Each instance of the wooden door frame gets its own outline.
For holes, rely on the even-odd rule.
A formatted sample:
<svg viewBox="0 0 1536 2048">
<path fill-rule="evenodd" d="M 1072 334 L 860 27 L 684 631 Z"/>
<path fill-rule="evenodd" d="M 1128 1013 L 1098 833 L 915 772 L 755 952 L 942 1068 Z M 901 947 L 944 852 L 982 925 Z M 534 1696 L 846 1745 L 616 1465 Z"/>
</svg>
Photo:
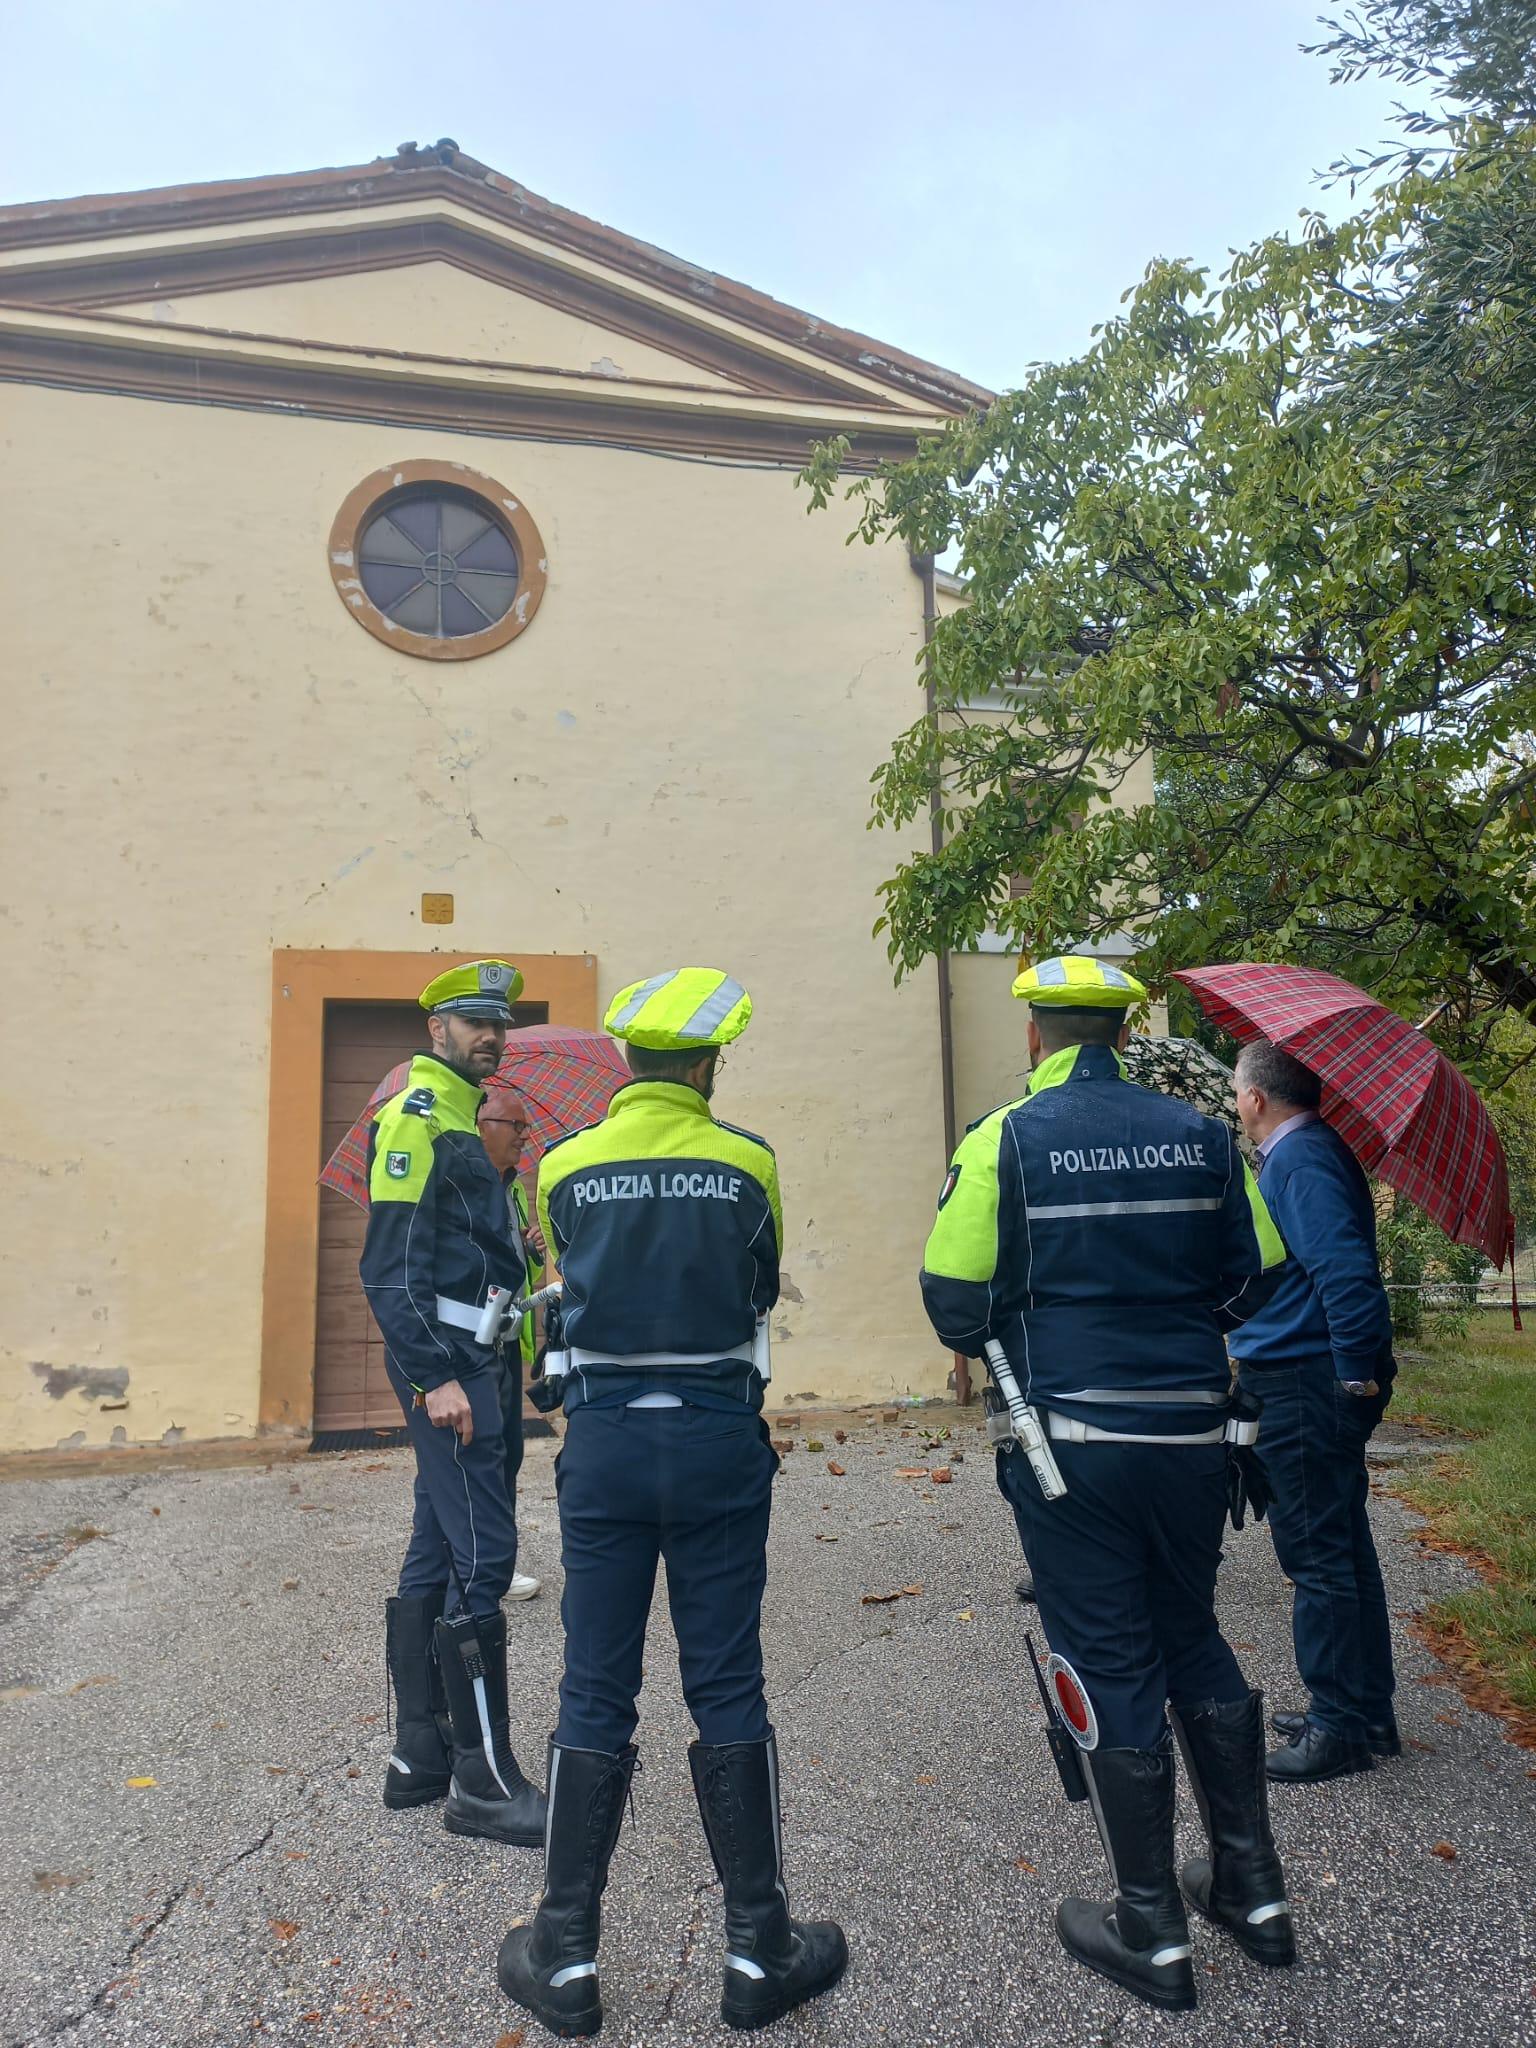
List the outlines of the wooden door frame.
<svg viewBox="0 0 1536 2048">
<path fill-rule="evenodd" d="M 260 1430 L 287 1435 L 308 1434 L 313 1424 L 318 1287 L 319 1185 L 318 1139 L 322 1123 L 326 1005 L 334 1003 L 415 1001 L 433 975 L 493 952 L 318 950 L 277 949 L 273 955 L 272 1011 L 266 1221 L 259 1411 Z M 548 1004 L 549 1022 L 597 1027 L 597 968 L 594 956 L 531 956 L 503 947 L 494 956 L 514 958 L 525 977 L 523 1000 Z"/>
</svg>

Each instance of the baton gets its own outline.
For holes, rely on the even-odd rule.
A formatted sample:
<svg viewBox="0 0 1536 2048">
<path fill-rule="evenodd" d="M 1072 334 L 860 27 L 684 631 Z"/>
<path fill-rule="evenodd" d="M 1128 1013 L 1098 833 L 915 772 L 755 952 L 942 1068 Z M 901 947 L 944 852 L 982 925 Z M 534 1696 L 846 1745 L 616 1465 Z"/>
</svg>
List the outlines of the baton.
<svg viewBox="0 0 1536 2048">
<path fill-rule="evenodd" d="M 986 1362 L 993 1379 L 1008 1409 L 1013 1436 L 1023 1451 L 1047 1501 L 1061 1498 L 1068 1491 L 1037 1414 L 1025 1400 L 1001 1343 L 995 1338 L 987 1340 L 984 1347 Z"/>
<path fill-rule="evenodd" d="M 1031 1635 L 1026 1630 L 1025 1641 L 1046 1716 L 1046 1736 L 1067 1800 L 1074 1803 L 1088 1799 L 1088 1789 L 1078 1746 L 1056 1710 L 1047 1687 Z"/>
</svg>

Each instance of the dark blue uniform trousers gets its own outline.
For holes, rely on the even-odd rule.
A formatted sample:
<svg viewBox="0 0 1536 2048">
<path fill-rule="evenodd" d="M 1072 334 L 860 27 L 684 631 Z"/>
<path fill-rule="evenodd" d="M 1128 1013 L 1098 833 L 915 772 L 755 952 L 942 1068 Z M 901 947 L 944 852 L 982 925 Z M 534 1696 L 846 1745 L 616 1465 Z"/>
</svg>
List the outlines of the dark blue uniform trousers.
<svg viewBox="0 0 1536 2048">
<path fill-rule="evenodd" d="M 401 1569 L 398 1591 L 401 1598 L 435 1595 L 448 1588 L 447 1613 L 496 1614 L 515 1567 L 518 1540 L 508 1490 L 500 1369 L 494 1361 L 460 1378 L 471 1407 L 474 1432 L 466 1448 L 453 1429 L 436 1427 L 415 1401 L 415 1392 L 389 1361 L 390 1378 L 402 1405 L 416 1463 L 412 1533 Z"/>
<path fill-rule="evenodd" d="M 1225 1447 L 1051 1442 L 1068 1492 L 1054 1502 L 1046 1501 L 1021 1451 L 998 1452 L 998 1483 L 1012 1507 L 1033 1576 L 1040 1616 L 1050 1648 L 1071 1663 L 1096 1711 L 1102 1747 L 1147 1749 L 1157 1746 L 1166 1727 L 1165 1701 L 1181 1708 L 1247 1699 L 1249 1689 L 1215 1619 L 1214 1596 L 1227 1508 Z"/>
<path fill-rule="evenodd" d="M 1293 1637 L 1298 1672 L 1311 1693 L 1310 1715 L 1320 1726 L 1346 1739 L 1363 1743 L 1367 1727 L 1391 1723 L 1394 1682 L 1388 1607 L 1367 1513 L 1369 1487 L 1365 1456 L 1368 1441 L 1391 1398 L 1391 1377 L 1383 1378 L 1381 1393 L 1368 1399 L 1347 1394 L 1335 1375 L 1331 1355 L 1324 1353 L 1287 1363 L 1239 1368 L 1242 1388 L 1263 1400 L 1257 1451 L 1273 1499 L 1268 1516 L 1278 1562 L 1294 1584 Z"/>
<path fill-rule="evenodd" d="M 615 1754 L 629 1744 L 636 1727 L 646 1630 L 659 1557 L 666 1562 L 669 1607 L 678 1644 L 683 1693 L 704 1744 L 765 1741 L 769 1733 L 759 1629 L 773 1478 L 779 1464 L 756 1413 L 687 1406 L 649 1409 L 582 1405 L 571 1411 L 556 1470 L 565 1580 L 562 1607 L 566 1652 L 556 1743 Z"/>
</svg>

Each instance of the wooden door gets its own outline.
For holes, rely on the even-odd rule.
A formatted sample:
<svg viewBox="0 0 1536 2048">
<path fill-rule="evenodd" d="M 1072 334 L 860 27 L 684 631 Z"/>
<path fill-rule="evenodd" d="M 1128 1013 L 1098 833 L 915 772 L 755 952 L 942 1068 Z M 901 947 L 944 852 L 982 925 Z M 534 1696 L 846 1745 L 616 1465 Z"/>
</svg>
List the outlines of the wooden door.
<svg viewBox="0 0 1536 2048">
<path fill-rule="evenodd" d="M 314 1433 L 401 1428 L 404 1418 L 385 1369 L 383 1341 L 367 1305 L 357 1270 L 367 1223 L 367 1210 L 327 1188 L 320 1189 L 314 1406 Z M 388 1071 L 425 1047 L 423 1012 L 416 1003 L 346 1002 L 326 1005 L 321 1143 L 317 1169 L 325 1163 Z M 547 1021 L 547 1004 L 517 1004 L 513 1015 L 518 1026 Z"/>
</svg>

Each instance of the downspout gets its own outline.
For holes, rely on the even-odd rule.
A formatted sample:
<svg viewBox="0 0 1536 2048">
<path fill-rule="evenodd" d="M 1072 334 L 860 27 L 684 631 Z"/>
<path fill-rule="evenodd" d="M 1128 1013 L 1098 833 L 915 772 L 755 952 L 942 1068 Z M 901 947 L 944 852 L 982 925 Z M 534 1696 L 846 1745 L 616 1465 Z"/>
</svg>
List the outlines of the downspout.
<svg viewBox="0 0 1536 2048">
<path fill-rule="evenodd" d="M 950 958 L 948 949 L 941 947 L 936 957 L 939 1016 L 939 1042 L 945 1171 L 956 1149 L 957 1137 Z M 922 584 L 925 700 L 928 719 L 937 723 L 937 692 L 931 648 L 937 621 L 935 560 L 933 554 L 912 554 L 909 559 Z M 941 853 L 944 845 L 942 789 L 936 774 L 930 793 L 931 848 L 935 857 Z M 971 1400 L 969 1361 L 955 1352 L 953 1373 L 957 1400 L 963 1406 Z"/>
</svg>

